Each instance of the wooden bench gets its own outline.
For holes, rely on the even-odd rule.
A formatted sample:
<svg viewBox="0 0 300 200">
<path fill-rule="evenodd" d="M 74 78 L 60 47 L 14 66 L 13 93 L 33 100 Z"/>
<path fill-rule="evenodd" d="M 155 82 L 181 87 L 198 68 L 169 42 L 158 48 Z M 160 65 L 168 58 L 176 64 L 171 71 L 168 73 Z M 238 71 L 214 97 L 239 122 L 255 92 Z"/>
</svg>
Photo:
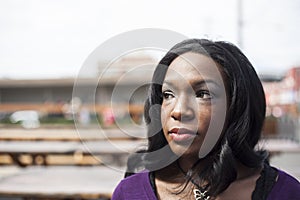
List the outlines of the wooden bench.
<svg viewBox="0 0 300 200">
<path fill-rule="evenodd" d="M 47 158 L 51 155 L 72 155 L 77 162 L 83 164 L 79 161 L 85 156 L 90 155 L 102 162 L 106 163 L 110 163 L 120 165 L 124 165 L 128 156 L 130 152 L 134 152 L 134 150 L 145 143 L 141 141 L 109 141 L 102 140 L 98 141 L 91 141 L 73 142 L 51 141 L 0 141 L 0 155 L 10 155 L 14 163 L 19 165 L 23 167 L 29 165 L 49 165 Z M 31 161 L 28 163 L 24 163 L 21 158 L 28 155 Z M 111 161 L 109 162 L 106 160 L 107 156 Z"/>
<path fill-rule="evenodd" d="M 123 131 L 118 129 L 98 129 L 77 129 L 79 130 L 73 129 L 30 129 L 32 130 L 24 129 L 0 129 L 0 140 L 11 141 L 19 140 L 30 141 L 80 141 L 85 140 L 83 141 L 90 140 L 92 141 L 97 140 L 137 140 L 142 139 L 146 137 L 146 130 L 127 129 Z"/>
</svg>

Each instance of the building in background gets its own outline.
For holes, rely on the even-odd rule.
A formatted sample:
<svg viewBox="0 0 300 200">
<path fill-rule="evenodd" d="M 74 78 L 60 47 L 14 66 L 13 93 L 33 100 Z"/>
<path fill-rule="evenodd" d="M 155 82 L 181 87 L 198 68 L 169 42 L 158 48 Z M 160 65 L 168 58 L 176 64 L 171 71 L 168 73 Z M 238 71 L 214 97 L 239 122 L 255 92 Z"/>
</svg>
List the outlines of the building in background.
<svg viewBox="0 0 300 200">
<path fill-rule="evenodd" d="M 121 58 L 115 62 L 108 65 L 103 64 L 99 66 L 99 74 L 97 78 L 82 78 L 76 79 L 72 78 L 58 79 L 30 80 L 16 80 L 4 79 L 0 80 L 0 111 L 1 115 L 10 114 L 16 111 L 25 110 L 35 110 L 41 112 L 45 115 L 52 116 L 64 115 L 71 118 L 73 114 L 79 112 L 83 107 L 86 116 L 87 111 L 94 112 L 102 117 L 109 116 L 110 122 L 112 118 L 111 106 L 117 107 L 117 115 L 124 116 L 128 111 L 133 120 L 139 122 L 141 118 L 143 110 L 143 106 L 148 90 L 148 86 L 151 80 L 152 74 L 156 64 L 157 60 L 148 55 L 136 56 L 129 55 Z"/>
<path fill-rule="evenodd" d="M 12 80 L 6 79 L 0 80 L 0 119 L 16 111 L 25 110 L 31 110 L 38 111 L 47 116 L 63 116 L 71 120 L 75 113 L 85 115 L 77 117 L 84 123 L 91 122 L 88 113 L 93 113 L 100 116 L 104 122 L 108 124 L 113 123 L 115 117 L 124 118 L 129 115 L 134 122 L 141 123 L 143 111 L 143 107 L 147 94 L 153 71 L 158 61 L 150 56 L 144 55 L 134 56 L 130 55 L 121 58 L 112 64 L 99 66 L 99 78 L 74 79 L 70 78 L 60 79 L 30 80 Z M 300 67 L 294 67 L 289 70 L 284 77 L 264 76 L 260 76 L 265 91 L 267 107 L 266 110 L 266 120 L 263 132 L 265 136 L 287 137 L 293 139 L 300 140 L 299 126 L 300 112 Z"/>
<path fill-rule="evenodd" d="M 294 67 L 289 69 L 284 77 L 272 77 L 262 76 L 261 78 L 263 85 L 266 97 L 267 108 L 266 115 L 265 131 L 267 135 L 279 135 L 283 137 L 287 137 L 298 140 L 300 139 L 299 127 L 300 113 L 300 67 Z"/>
</svg>

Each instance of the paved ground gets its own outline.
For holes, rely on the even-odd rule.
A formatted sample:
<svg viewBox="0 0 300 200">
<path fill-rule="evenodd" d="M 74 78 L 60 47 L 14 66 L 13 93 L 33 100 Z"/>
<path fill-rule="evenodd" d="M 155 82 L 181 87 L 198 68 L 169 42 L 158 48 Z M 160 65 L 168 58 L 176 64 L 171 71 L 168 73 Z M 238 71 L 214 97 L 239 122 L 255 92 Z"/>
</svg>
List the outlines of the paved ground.
<svg viewBox="0 0 300 200">
<path fill-rule="evenodd" d="M 300 153 L 280 153 L 282 154 L 275 155 L 271 158 L 270 163 L 274 166 L 279 168 L 285 171 L 294 176 L 300 181 Z"/>
<path fill-rule="evenodd" d="M 69 198 L 73 199 L 82 198 L 95 199 L 101 197 L 110 197 L 114 189 L 124 174 L 123 170 L 110 168 L 105 166 L 91 167 L 60 166 L 44 167 L 40 166 L 33 166 L 20 170 L 13 168 L 10 169 L 6 168 L 7 172 L 12 174 L 7 174 L 0 179 L 0 196 L 5 196 L 14 195 L 28 197 L 32 197 L 55 198 L 53 199 L 62 198 Z"/>
</svg>

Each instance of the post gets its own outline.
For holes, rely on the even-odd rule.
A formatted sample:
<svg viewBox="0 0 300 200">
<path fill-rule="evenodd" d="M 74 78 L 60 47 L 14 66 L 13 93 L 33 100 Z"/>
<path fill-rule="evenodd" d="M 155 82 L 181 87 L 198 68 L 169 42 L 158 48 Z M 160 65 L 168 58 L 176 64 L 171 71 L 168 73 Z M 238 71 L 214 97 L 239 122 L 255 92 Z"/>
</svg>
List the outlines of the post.
<svg viewBox="0 0 300 200">
<path fill-rule="evenodd" d="M 243 25 L 244 27 L 243 20 L 243 3 L 242 1 L 244 0 L 237 0 L 237 19 L 238 17 L 237 22 L 237 41 L 238 45 L 242 50 L 243 48 Z"/>
</svg>

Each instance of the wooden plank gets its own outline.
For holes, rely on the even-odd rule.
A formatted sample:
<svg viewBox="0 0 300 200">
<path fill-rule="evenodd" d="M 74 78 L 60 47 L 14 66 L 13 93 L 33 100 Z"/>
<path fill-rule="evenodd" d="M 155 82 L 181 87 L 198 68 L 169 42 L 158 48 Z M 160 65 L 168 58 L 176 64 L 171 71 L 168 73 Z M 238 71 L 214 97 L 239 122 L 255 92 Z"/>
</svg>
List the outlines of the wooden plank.
<svg viewBox="0 0 300 200">
<path fill-rule="evenodd" d="M 0 153 L 5 154 L 11 153 L 26 154 L 71 154 L 76 152 L 80 152 L 90 154 L 108 154 L 121 153 L 123 152 L 128 153 L 132 152 L 136 148 L 144 144 L 146 142 L 138 141 L 107 141 L 101 140 L 103 141 L 97 141 L 75 142 L 39 141 L 0 141 Z"/>
<path fill-rule="evenodd" d="M 82 144 L 82 145 L 80 150 L 85 153 L 98 154 L 103 154 L 120 153 L 122 152 L 127 153 L 131 153 L 135 151 L 140 147 L 146 147 L 146 141 L 142 141 L 138 140 L 139 141 L 88 141 L 80 143 Z"/>
<path fill-rule="evenodd" d="M 257 147 L 265 149 L 271 153 L 271 154 L 284 152 L 285 153 L 299 153 L 300 151 L 300 144 L 297 142 L 292 140 L 286 139 L 275 139 L 270 138 L 266 139 L 261 139 L 258 144 Z"/>
<path fill-rule="evenodd" d="M 78 130 L 74 129 L 35 129 L 31 130 L 25 129 L 0 129 L 0 140 L 6 140 L 4 141 L 14 140 L 37 141 L 41 140 L 52 141 L 71 141 L 94 140 L 131 140 L 145 138 L 147 132 L 134 129 L 129 129 L 124 131 L 117 129 L 102 129 L 79 129 Z"/>
<path fill-rule="evenodd" d="M 0 141 L 0 153 L 4 154 L 4 153 L 35 154 L 45 154 L 43 153 L 52 154 L 63 154 L 72 153 L 76 151 L 79 147 L 77 147 L 81 144 L 78 142 L 59 142 L 53 141 L 55 142 L 39 141 Z"/>
<path fill-rule="evenodd" d="M 110 198 L 114 189 L 123 176 L 123 172 L 106 167 L 83 167 L 66 166 L 62 167 L 30 167 L 11 175 L 7 176 L 0 180 L 0 196 L 36 198 L 53 198 L 57 199 L 68 198 L 95 199 L 102 197 Z"/>
</svg>

